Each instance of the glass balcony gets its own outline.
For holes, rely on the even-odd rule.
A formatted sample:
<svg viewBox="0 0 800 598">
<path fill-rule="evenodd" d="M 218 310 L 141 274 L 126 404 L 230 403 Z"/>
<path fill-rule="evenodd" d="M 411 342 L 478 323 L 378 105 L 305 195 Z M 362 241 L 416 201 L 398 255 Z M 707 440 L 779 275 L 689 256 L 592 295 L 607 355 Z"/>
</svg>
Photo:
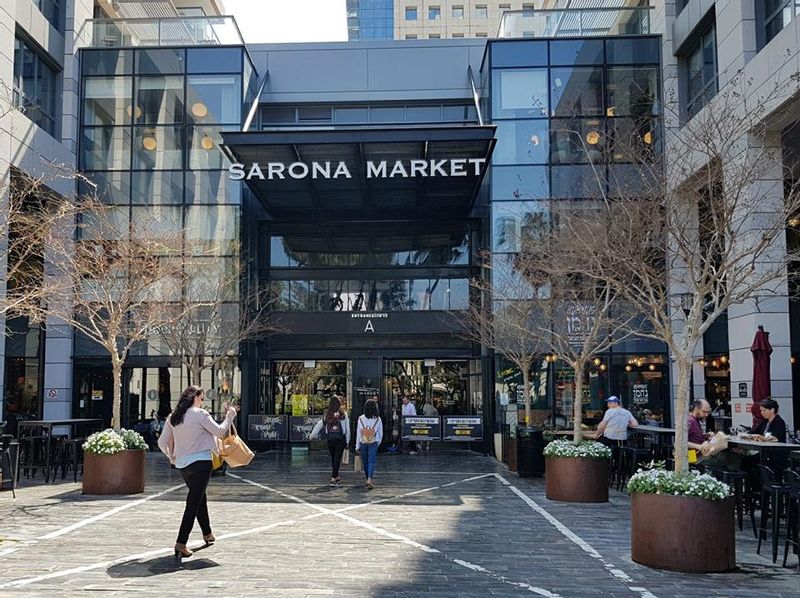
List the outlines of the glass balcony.
<svg viewBox="0 0 800 598">
<path fill-rule="evenodd" d="M 84 48 L 141 47 L 166 46 L 197 46 L 244 45 L 243 38 L 233 16 L 196 17 L 144 18 L 118 19 L 95 19 L 87 20 L 77 35 L 78 47 Z"/>
<path fill-rule="evenodd" d="M 507 11 L 502 15 L 498 38 L 547 38 L 570 37 L 598 37 L 650 34 L 650 7 L 620 7 L 618 8 L 591 8 L 552 10 Z"/>
</svg>

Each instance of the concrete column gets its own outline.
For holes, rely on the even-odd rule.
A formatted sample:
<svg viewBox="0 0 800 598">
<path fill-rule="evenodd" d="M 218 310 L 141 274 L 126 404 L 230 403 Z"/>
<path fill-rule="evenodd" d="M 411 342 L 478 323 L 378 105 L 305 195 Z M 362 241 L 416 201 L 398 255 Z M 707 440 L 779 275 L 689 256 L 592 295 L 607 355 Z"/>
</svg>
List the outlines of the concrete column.
<svg viewBox="0 0 800 598">
<path fill-rule="evenodd" d="M 773 352 L 771 358 L 771 396 L 780 404 L 780 413 L 791 430 L 794 426 L 794 417 L 792 411 L 792 382 L 790 356 L 788 282 L 784 267 L 783 275 L 779 279 L 769 282 L 748 301 L 731 307 L 728 314 L 728 324 L 733 425 L 752 425 L 752 418 L 748 410 L 752 402 L 753 362 L 750 347 L 759 324 L 769 333 Z M 752 184 L 751 196 L 752 202 L 747 214 L 742 216 L 750 223 L 739 242 L 752 244 L 759 235 L 759 218 L 772 219 L 775 213 L 783 212 L 782 204 L 784 200 L 782 150 L 779 132 L 773 132 L 764 139 L 748 135 L 741 143 L 747 143 L 752 152 L 767 152 L 767 168 L 760 179 Z M 760 261 L 761 267 L 772 269 L 785 261 L 786 247 L 784 235 L 778 235 L 768 253 Z M 724 176 L 737 176 L 729 172 L 736 168 L 736 164 L 729 164 L 722 168 Z M 739 384 L 746 385 L 747 396 L 739 398 Z"/>
</svg>

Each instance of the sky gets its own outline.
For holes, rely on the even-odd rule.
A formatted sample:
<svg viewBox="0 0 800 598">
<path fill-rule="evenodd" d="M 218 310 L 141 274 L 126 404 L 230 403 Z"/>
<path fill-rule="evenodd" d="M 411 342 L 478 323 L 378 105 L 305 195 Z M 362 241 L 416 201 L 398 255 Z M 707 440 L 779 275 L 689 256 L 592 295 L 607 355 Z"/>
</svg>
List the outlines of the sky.
<svg viewBox="0 0 800 598">
<path fill-rule="evenodd" d="M 226 13 L 234 16 L 246 43 L 278 43 L 320 41 L 347 41 L 347 33 L 345 0 L 223 0 Z"/>
</svg>

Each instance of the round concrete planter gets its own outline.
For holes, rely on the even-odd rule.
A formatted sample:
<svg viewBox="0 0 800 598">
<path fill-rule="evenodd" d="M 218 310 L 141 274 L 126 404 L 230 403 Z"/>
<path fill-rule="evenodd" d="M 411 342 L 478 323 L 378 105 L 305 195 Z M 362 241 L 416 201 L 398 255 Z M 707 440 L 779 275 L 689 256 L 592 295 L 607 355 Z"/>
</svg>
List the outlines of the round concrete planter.
<svg viewBox="0 0 800 598">
<path fill-rule="evenodd" d="M 735 567 L 735 544 L 734 499 L 730 497 L 722 501 L 712 501 L 695 497 L 633 493 L 631 502 L 632 514 L 631 544 L 633 561 L 654 568 L 691 573 L 707 573 L 729 571 Z"/>
<path fill-rule="evenodd" d="M 102 495 L 131 494 L 142 493 L 144 489 L 145 469 L 145 450 L 127 450 L 111 455 L 101 455 L 90 453 L 85 453 L 84 458 L 82 486 L 83 486 L 83 494 Z"/>
<path fill-rule="evenodd" d="M 609 462 L 605 459 L 574 457 L 546 457 L 546 497 L 551 500 L 566 502 L 591 503 L 597 503 L 608 502 Z"/>
</svg>

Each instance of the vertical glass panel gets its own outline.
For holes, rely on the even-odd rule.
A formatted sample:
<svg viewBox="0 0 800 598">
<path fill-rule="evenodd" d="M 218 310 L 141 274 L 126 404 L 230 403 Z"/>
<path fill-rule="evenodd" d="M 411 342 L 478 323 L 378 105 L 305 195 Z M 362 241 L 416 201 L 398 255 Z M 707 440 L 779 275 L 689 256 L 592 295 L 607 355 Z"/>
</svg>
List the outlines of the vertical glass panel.
<svg viewBox="0 0 800 598">
<path fill-rule="evenodd" d="M 603 167 L 598 168 L 588 165 L 561 166 L 553 165 L 551 169 L 551 181 L 552 197 L 556 199 L 589 198 L 604 196 L 606 191 L 605 171 Z"/>
<path fill-rule="evenodd" d="M 576 68 L 557 68 L 551 69 L 551 84 L 552 116 L 582 116 L 603 114 L 603 87 L 602 68 L 574 67 Z"/>
<path fill-rule="evenodd" d="M 187 51 L 187 72 L 192 73 L 240 73 L 242 69 L 242 50 L 239 48 L 189 48 Z"/>
<path fill-rule="evenodd" d="M 164 49 L 157 49 L 137 50 L 136 55 L 136 70 L 137 74 L 180 74 L 184 72 L 184 49 L 179 49 L 168 48 Z"/>
<path fill-rule="evenodd" d="M 83 76 L 106 75 L 128 75 L 132 73 L 133 54 L 132 50 L 109 49 L 103 50 L 92 50 L 84 49 L 81 53 L 82 72 Z"/>
<path fill-rule="evenodd" d="M 290 252 L 287 248 L 285 238 L 278 236 L 270 236 L 270 266 L 275 267 L 286 267 L 297 266 L 298 262 L 292 257 Z"/>
<path fill-rule="evenodd" d="M 189 279 L 187 290 L 187 300 L 192 301 L 223 301 L 228 302 L 237 301 L 239 296 L 239 277 L 238 258 L 201 258 L 197 257 L 187 260 L 186 272 Z M 295 300 L 292 295 L 291 300 Z"/>
<path fill-rule="evenodd" d="M 200 123 L 224 123 L 237 124 L 241 122 L 242 101 L 241 96 L 241 77 L 237 75 L 207 75 L 203 76 L 189 76 L 187 82 L 187 91 L 188 99 L 187 104 L 189 122 Z"/>
<path fill-rule="evenodd" d="M 79 193 L 84 197 L 94 198 L 105 203 L 118 204 L 128 204 L 131 192 L 130 185 L 130 173 L 123 171 L 115 172 L 99 172 L 87 174 L 88 181 L 79 180 Z"/>
<path fill-rule="evenodd" d="M 131 162 L 130 158 L 131 136 L 130 128 L 125 127 L 97 127 L 83 129 L 81 148 L 82 152 L 82 166 L 84 170 L 129 170 Z"/>
<path fill-rule="evenodd" d="M 449 282 L 449 309 L 454 310 L 466 310 L 469 306 L 469 279 L 451 279 Z"/>
<path fill-rule="evenodd" d="M 171 246 L 179 243 L 183 226 L 183 209 L 179 206 L 158 205 L 160 206 L 135 206 L 131 208 L 132 230 L 132 238 L 153 239 Z"/>
<path fill-rule="evenodd" d="M 183 77 L 177 76 L 167 76 L 165 77 L 137 77 L 136 82 L 136 100 L 134 124 L 167 124 L 184 122 L 184 100 Z"/>
<path fill-rule="evenodd" d="M 308 303 L 309 286 L 308 281 L 299 281 L 294 280 L 289 281 L 290 291 L 290 310 L 295 311 L 302 311 Z"/>
<path fill-rule="evenodd" d="M 648 38 L 619 38 L 606 40 L 606 60 L 608 64 L 651 64 L 658 65 L 660 62 L 660 38 L 656 37 Z"/>
<path fill-rule="evenodd" d="M 441 122 L 442 118 L 442 106 L 408 106 L 406 109 L 406 122 L 415 122 L 426 123 Z"/>
<path fill-rule="evenodd" d="M 192 169 L 227 169 L 230 161 L 220 148 L 222 141 L 219 129 L 215 127 L 194 127 L 188 129 L 189 147 L 189 167 Z"/>
<path fill-rule="evenodd" d="M 133 107 L 131 102 L 132 90 L 132 79 L 128 77 L 100 77 L 84 79 L 84 103 L 83 124 L 88 125 L 115 125 L 130 124 L 133 112 Z"/>
<path fill-rule="evenodd" d="M 219 203 L 238 204 L 241 200 L 241 182 L 229 180 L 227 171 L 189 171 L 185 172 L 186 180 L 186 203 L 209 204 Z"/>
<path fill-rule="evenodd" d="M 238 253 L 239 247 L 239 221 L 240 215 L 238 206 L 230 206 L 218 205 L 216 206 L 191 206 L 187 208 L 186 225 L 186 231 L 187 249 L 195 254 L 218 255 L 234 255 Z"/>
<path fill-rule="evenodd" d="M 449 305 L 448 296 L 449 287 L 447 279 L 439 278 L 441 279 L 430 279 L 428 282 L 427 294 L 429 295 L 429 304 L 431 310 L 447 310 Z"/>
<path fill-rule="evenodd" d="M 129 210 L 128 206 L 120 207 L 113 207 L 98 213 L 85 213 L 80 215 L 80 223 L 78 226 L 78 238 L 88 240 L 112 240 L 127 239 L 129 234 L 129 227 L 130 221 Z"/>
<path fill-rule="evenodd" d="M 183 173 L 171 171 L 135 171 L 131 173 L 132 181 L 131 203 L 152 205 L 157 204 L 181 204 L 183 200 Z"/>
<path fill-rule="evenodd" d="M 166 127 L 134 127 L 133 145 L 134 149 L 133 169 L 177 170 L 183 168 L 183 137 L 184 131 L 182 127 Z"/>
<path fill-rule="evenodd" d="M 551 131 L 550 159 L 552 164 L 577 164 L 590 162 L 597 162 L 602 160 L 607 142 L 603 121 L 599 119 L 552 119 L 550 123 Z"/>
<path fill-rule="evenodd" d="M 534 239 L 547 232 L 550 224 L 550 217 L 548 205 L 544 202 L 493 202 L 491 207 L 492 213 L 492 247 L 494 252 L 520 252 L 523 239 Z"/>
<path fill-rule="evenodd" d="M 603 40 L 559 40 L 550 42 L 550 64 L 554 66 L 583 65 L 599 65 L 603 64 L 604 56 Z"/>
<path fill-rule="evenodd" d="M 274 299 L 275 303 L 273 307 L 273 311 L 284 311 L 289 310 L 291 305 L 290 296 L 290 287 L 288 281 L 272 281 L 270 284 L 270 291 L 271 295 Z"/>
<path fill-rule="evenodd" d="M 475 109 L 474 105 L 444 105 L 442 108 L 442 122 L 471 122 L 476 120 Z M 483 105 L 481 109 L 485 109 Z"/>
<path fill-rule="evenodd" d="M 646 116 L 655 115 L 660 112 L 659 93 L 659 70 L 654 67 L 612 67 L 607 70 L 607 116 L 611 117 L 618 116 Z"/>
<path fill-rule="evenodd" d="M 493 68 L 502 67 L 535 66 L 546 66 L 548 63 L 548 50 L 546 41 L 528 41 L 524 42 L 516 41 L 495 41 L 490 44 L 491 50 L 491 63 Z"/>
<path fill-rule="evenodd" d="M 42 60 L 37 58 L 39 62 L 37 74 L 37 86 L 35 102 L 40 118 L 33 118 L 34 122 L 44 129 L 52 135 L 55 133 L 55 121 L 56 115 L 55 104 L 55 86 L 56 74 Z"/>
<path fill-rule="evenodd" d="M 497 121 L 497 143 L 492 158 L 493 164 L 547 164 L 549 152 L 549 143 L 548 124 L 546 120 L 534 120 L 530 121 Z"/>
<path fill-rule="evenodd" d="M 401 106 L 397 107 L 370 107 L 370 122 L 384 123 L 399 122 L 404 122 L 405 116 L 405 111 L 404 107 Z"/>
<path fill-rule="evenodd" d="M 612 159 L 616 162 L 628 162 L 643 165 L 643 163 L 652 161 L 661 151 L 661 138 L 655 119 L 646 119 L 618 118 L 609 121 L 609 140 Z"/>
<path fill-rule="evenodd" d="M 516 69 L 493 71 L 493 86 L 492 113 L 495 118 L 532 118 L 548 116 L 548 92 L 547 69 Z"/>
<path fill-rule="evenodd" d="M 334 122 L 339 123 L 367 123 L 369 120 L 369 107 L 334 107 Z"/>
<path fill-rule="evenodd" d="M 514 167 L 497 166 L 492 168 L 492 198 L 496 200 L 535 199 L 546 199 L 549 195 L 548 172 L 547 166 L 536 166 Z"/>
</svg>

